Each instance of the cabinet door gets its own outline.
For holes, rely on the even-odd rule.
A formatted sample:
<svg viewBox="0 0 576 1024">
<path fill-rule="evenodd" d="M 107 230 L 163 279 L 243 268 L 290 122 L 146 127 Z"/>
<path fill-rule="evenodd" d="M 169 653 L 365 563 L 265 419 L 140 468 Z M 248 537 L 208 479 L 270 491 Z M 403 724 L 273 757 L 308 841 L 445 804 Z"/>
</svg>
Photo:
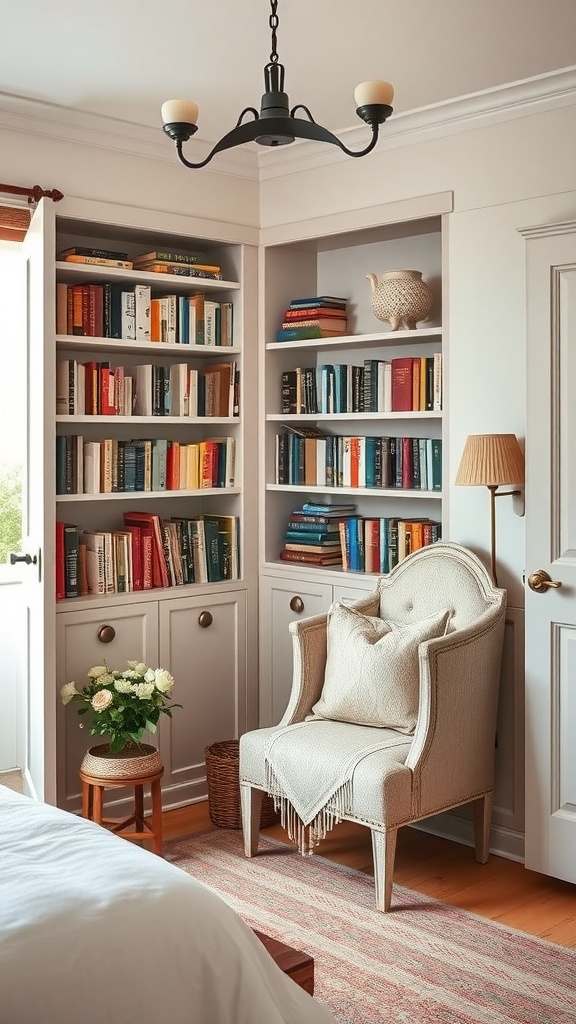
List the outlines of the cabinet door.
<svg viewBox="0 0 576 1024">
<path fill-rule="evenodd" d="M 172 719 L 162 715 L 160 726 L 160 746 L 165 770 L 164 781 L 164 805 L 181 804 L 204 798 L 206 794 L 204 748 L 215 742 L 236 737 L 246 729 L 246 591 L 236 591 L 160 602 L 160 661 L 175 677 L 174 700 L 184 706 L 174 710 Z"/>
<path fill-rule="evenodd" d="M 348 605 L 352 604 L 369 596 L 376 591 L 378 577 L 372 576 L 367 578 L 366 585 L 359 585 L 355 584 L 351 586 L 345 584 L 334 586 L 333 591 L 333 601 L 341 604 Z"/>
<path fill-rule="evenodd" d="M 65 682 L 74 680 L 79 689 L 88 682 L 86 674 L 92 666 L 105 664 L 111 669 L 124 669 L 128 660 L 138 659 L 153 667 L 158 666 L 158 602 L 143 602 L 123 607 L 85 611 L 70 611 L 57 614 L 57 676 L 59 689 Z M 70 810 L 77 810 L 80 805 L 79 767 L 85 751 L 91 746 L 104 741 L 99 737 L 94 737 L 85 729 L 78 728 L 85 718 L 78 716 L 75 703 L 66 707 L 58 699 L 58 804 Z"/>
<path fill-rule="evenodd" d="M 291 691 L 293 660 L 291 635 L 288 628 L 290 622 L 326 612 L 332 600 L 332 585 L 272 577 L 261 577 L 260 590 L 260 726 L 276 725 L 284 714 Z"/>
</svg>

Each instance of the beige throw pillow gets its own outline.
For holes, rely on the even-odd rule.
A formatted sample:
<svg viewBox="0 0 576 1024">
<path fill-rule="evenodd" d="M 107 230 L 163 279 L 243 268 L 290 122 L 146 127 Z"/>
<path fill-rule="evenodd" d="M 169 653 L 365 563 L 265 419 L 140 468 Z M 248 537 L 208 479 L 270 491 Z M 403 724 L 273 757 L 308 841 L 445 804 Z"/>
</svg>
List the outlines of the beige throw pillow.
<svg viewBox="0 0 576 1024">
<path fill-rule="evenodd" d="M 406 625 L 368 616 L 343 605 L 335 604 L 329 612 L 327 630 L 327 657 L 324 683 L 320 699 L 311 710 L 316 717 L 370 726 L 385 727 L 409 734 L 415 730 L 419 700 L 419 671 L 418 648 L 421 642 L 445 635 L 450 613 L 446 610 Z"/>
</svg>

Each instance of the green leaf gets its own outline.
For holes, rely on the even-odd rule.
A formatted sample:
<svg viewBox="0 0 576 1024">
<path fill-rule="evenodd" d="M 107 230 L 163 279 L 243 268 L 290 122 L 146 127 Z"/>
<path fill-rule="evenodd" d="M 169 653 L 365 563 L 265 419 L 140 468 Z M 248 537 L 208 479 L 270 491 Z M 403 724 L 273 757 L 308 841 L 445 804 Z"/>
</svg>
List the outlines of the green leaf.
<svg viewBox="0 0 576 1024">
<path fill-rule="evenodd" d="M 157 729 L 157 728 L 156 724 L 147 719 L 146 723 L 146 729 L 153 733 L 156 733 Z"/>
</svg>

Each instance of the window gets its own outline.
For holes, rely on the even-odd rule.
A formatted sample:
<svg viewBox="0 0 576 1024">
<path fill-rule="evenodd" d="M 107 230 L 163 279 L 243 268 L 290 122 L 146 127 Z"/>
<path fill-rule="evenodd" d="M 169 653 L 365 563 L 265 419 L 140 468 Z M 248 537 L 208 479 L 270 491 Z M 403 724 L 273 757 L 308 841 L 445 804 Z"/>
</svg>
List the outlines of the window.
<svg viewBox="0 0 576 1024">
<path fill-rule="evenodd" d="M 25 452 L 25 415 L 26 401 L 24 317 L 25 313 L 25 296 L 20 243 L 0 241 L 0 529 L 0 580 L 7 578 L 7 561 L 10 551 L 20 551 L 22 540 L 22 487 Z"/>
</svg>

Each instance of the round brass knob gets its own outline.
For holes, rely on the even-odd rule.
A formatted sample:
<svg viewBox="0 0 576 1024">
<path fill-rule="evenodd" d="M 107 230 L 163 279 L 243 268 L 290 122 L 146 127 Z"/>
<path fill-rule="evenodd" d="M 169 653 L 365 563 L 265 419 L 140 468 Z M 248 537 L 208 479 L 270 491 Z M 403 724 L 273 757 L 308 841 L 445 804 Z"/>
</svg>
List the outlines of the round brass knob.
<svg viewBox="0 0 576 1024">
<path fill-rule="evenodd" d="M 301 597 L 294 595 L 290 601 L 289 607 L 293 612 L 300 613 L 304 610 L 304 603 Z"/>
<path fill-rule="evenodd" d="M 205 610 L 200 613 L 198 619 L 199 626 L 203 628 L 208 628 L 212 624 L 213 620 L 213 616 L 211 612 Z"/>
<path fill-rule="evenodd" d="M 99 641 L 105 644 L 112 642 L 115 638 L 116 632 L 113 626 L 109 625 L 104 625 L 99 628 L 97 633 L 97 637 Z"/>
<path fill-rule="evenodd" d="M 531 573 L 528 579 L 528 585 L 531 590 L 537 593 L 545 593 L 547 589 L 559 589 L 562 585 L 561 581 L 552 580 L 549 574 L 544 569 L 538 569 Z"/>
</svg>

